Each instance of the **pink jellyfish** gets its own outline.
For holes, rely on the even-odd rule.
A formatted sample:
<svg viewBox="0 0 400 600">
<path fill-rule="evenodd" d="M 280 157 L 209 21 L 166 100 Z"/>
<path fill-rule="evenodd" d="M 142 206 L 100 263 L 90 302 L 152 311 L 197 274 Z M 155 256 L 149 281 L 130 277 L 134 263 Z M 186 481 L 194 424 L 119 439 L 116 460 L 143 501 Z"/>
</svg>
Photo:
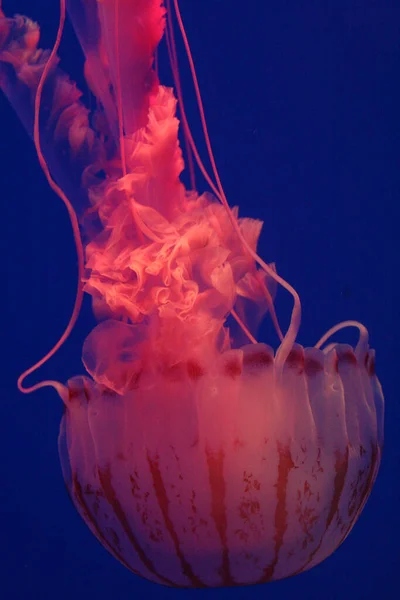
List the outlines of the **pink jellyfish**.
<svg viewBox="0 0 400 600">
<path fill-rule="evenodd" d="M 364 326 L 351 320 L 334 327 L 311 349 L 296 344 L 300 320 L 300 300 L 295 290 L 255 253 L 262 222 L 238 216 L 238 211 L 229 207 L 214 163 L 191 53 L 176 0 L 125 0 L 60 0 L 61 16 L 56 43 L 51 53 L 39 49 L 39 26 L 23 16 L 0 20 L 0 84 L 34 138 L 39 159 L 51 186 L 68 207 L 79 257 L 79 280 L 75 308 L 65 333 L 49 354 L 19 377 L 19 390 L 28 393 L 46 385 L 56 388 L 65 406 L 59 438 L 59 450 L 64 477 L 76 509 L 105 548 L 133 572 L 157 583 L 181 587 L 230 586 L 267 582 L 300 573 L 323 561 L 343 542 L 355 523 L 371 491 L 380 463 L 383 441 L 383 395 L 374 371 L 374 352 L 368 348 L 368 334 Z M 52 356 L 69 335 L 79 311 L 83 292 L 90 294 L 99 323 L 83 343 L 83 362 L 88 374 L 70 379 L 66 384 L 48 380 L 26 388 L 23 380 Z M 177 20 L 190 63 L 212 170 L 208 176 L 196 149 L 184 111 L 172 24 L 173 15 Z M 85 55 L 85 77 L 97 104 L 92 113 L 83 105 L 79 90 L 58 67 L 57 53 L 65 19 L 66 4 Z M 160 84 L 154 62 L 155 51 L 165 33 L 180 110 L 190 169 L 193 155 L 214 194 L 186 190 L 179 177 L 185 165 L 178 139 L 177 101 L 173 90 Z M 288 330 L 282 334 L 274 309 L 274 290 L 280 284 L 293 296 L 294 305 Z M 281 342 L 276 352 L 256 339 L 257 325 L 268 310 Z M 321 349 L 332 334 L 346 326 L 357 326 L 360 334 L 356 348 L 334 342 Z"/>
</svg>

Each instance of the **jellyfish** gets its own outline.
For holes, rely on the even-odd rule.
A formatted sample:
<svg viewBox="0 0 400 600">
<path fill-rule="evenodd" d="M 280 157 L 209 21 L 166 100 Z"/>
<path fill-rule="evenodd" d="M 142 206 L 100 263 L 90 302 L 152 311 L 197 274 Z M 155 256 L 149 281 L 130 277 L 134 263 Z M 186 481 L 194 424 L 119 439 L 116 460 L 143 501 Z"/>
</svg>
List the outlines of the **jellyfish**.
<svg viewBox="0 0 400 600">
<path fill-rule="evenodd" d="M 26 17 L 0 18 L 0 84 L 34 140 L 38 157 L 49 183 L 68 209 L 79 261 L 79 277 L 75 306 L 64 334 L 47 355 L 22 374 L 17 385 L 26 394 L 48 385 L 55 388 L 65 406 L 59 436 L 59 454 L 67 489 L 78 512 L 101 544 L 132 572 L 157 583 L 177 587 L 233 586 L 269 582 L 304 572 L 330 556 L 346 538 L 360 514 L 375 482 L 382 454 L 384 401 L 365 327 L 351 320 L 332 327 L 312 348 L 303 348 L 297 341 L 302 311 L 299 296 L 290 284 L 256 253 L 262 221 L 243 217 L 227 201 L 214 159 L 193 61 L 177 0 L 60 0 L 60 25 L 52 51 L 39 49 L 39 26 Z M 73 328 L 85 293 L 90 296 L 98 323 L 83 343 L 82 358 L 87 374 L 73 377 L 65 384 L 50 379 L 27 387 L 24 380 L 54 355 Z M 212 172 L 208 173 L 197 150 L 185 112 L 173 27 L 181 33 L 191 71 Z M 59 66 L 58 54 L 67 8 L 85 57 L 84 73 L 95 107 L 88 110 L 78 89 Z M 283 333 L 273 306 L 278 285 L 294 297 L 288 329 Z M 155 55 L 164 36 L 176 91 L 160 83 Z M 280 339 L 276 351 L 256 338 L 258 325 L 268 313 Z M 359 328 L 357 347 L 329 341 L 332 335 L 348 326 Z M 185 165 L 178 135 L 181 124 L 191 185 L 186 187 L 180 178 Z M 211 191 L 196 192 L 193 163 L 197 164 Z"/>
</svg>

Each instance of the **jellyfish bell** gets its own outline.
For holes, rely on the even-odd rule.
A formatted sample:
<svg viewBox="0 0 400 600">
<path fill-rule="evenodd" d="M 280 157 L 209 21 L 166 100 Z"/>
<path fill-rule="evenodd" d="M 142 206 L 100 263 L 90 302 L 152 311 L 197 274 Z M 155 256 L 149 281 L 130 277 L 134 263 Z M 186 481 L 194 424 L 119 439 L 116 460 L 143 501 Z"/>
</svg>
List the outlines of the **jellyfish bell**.
<svg viewBox="0 0 400 600">
<path fill-rule="evenodd" d="M 331 554 L 348 535 L 368 496 L 378 471 L 381 449 L 381 397 L 370 354 L 358 355 L 348 345 L 336 345 L 326 355 L 319 349 L 294 346 L 285 363 L 281 377 L 277 377 L 273 349 L 263 344 L 250 344 L 237 349 L 225 350 L 206 363 L 191 355 L 173 366 L 156 362 L 141 370 L 135 360 L 128 370 L 124 359 L 115 362 L 113 353 L 107 353 L 114 382 L 97 383 L 102 377 L 89 369 L 95 380 L 75 378 L 69 382 L 70 393 L 60 432 L 60 451 L 65 477 L 77 509 L 102 543 L 133 571 L 159 583 L 196 587 L 261 583 L 306 571 Z M 132 325 L 113 322 L 112 327 L 126 328 L 126 338 L 130 337 Z"/>
<path fill-rule="evenodd" d="M 73 316 L 61 339 L 47 355 L 19 378 L 19 388 L 26 393 L 49 384 L 57 389 L 65 405 L 58 442 L 62 469 L 74 505 L 98 540 L 128 569 L 159 584 L 182 587 L 231 586 L 266 582 L 301 573 L 325 559 L 342 543 L 355 523 L 371 491 L 379 467 L 383 442 L 383 398 L 365 328 L 352 320 L 334 327 L 312 348 L 304 348 L 296 342 L 300 319 L 300 299 L 292 287 L 255 253 L 262 222 L 242 217 L 227 204 L 212 154 L 191 55 L 177 3 L 158 0 L 68 0 L 67 7 L 86 57 L 85 76 L 98 104 L 93 114 L 86 109 L 74 84 L 61 72 L 56 59 L 65 15 L 65 1 L 61 0 L 61 18 L 56 44 L 50 54 L 38 50 L 39 26 L 22 17 L 0 20 L 0 84 L 32 134 L 49 183 L 68 208 L 79 257 L 79 284 Z M 88 375 L 71 378 L 66 385 L 49 380 L 26 388 L 22 381 L 52 356 L 68 336 L 78 315 L 83 292 L 91 295 L 99 323 L 84 341 L 82 358 Z M 180 27 L 191 67 L 214 177 L 207 174 L 193 141 L 183 105 L 171 19 L 174 13 Z M 189 154 L 194 156 L 214 195 L 186 190 L 180 179 L 184 164 L 179 142 L 174 91 L 159 84 L 153 56 L 164 33 L 164 26 Z M 273 306 L 277 284 L 293 294 L 294 307 L 287 333 L 282 334 Z M 257 341 L 257 324 L 268 312 L 281 341 L 277 351 Z M 359 327 L 360 335 L 356 348 L 334 342 L 322 349 L 332 334 L 347 325 Z"/>
</svg>

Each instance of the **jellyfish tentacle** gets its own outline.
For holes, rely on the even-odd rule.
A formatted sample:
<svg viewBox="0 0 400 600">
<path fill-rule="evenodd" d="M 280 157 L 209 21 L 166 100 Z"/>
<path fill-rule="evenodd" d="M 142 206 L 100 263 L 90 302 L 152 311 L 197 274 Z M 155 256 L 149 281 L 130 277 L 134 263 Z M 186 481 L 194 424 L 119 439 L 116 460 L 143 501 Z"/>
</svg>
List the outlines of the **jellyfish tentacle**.
<svg viewBox="0 0 400 600">
<path fill-rule="evenodd" d="M 282 342 L 277 352 L 276 361 L 277 374 L 281 374 L 284 363 L 292 348 L 295 342 L 300 325 L 301 319 L 301 304 L 299 296 L 295 289 L 284 279 L 277 274 L 249 245 L 240 230 L 237 220 L 233 214 L 228 202 L 221 182 L 213 153 L 207 125 L 205 117 L 205 113 L 193 58 L 181 15 L 178 0 L 173 0 L 178 23 L 180 29 L 189 63 L 199 109 L 201 122 L 208 154 L 211 163 L 212 169 L 217 185 L 215 186 L 206 171 L 193 142 L 192 149 L 198 165 L 210 186 L 227 211 L 231 223 L 240 240 L 243 247 L 254 261 L 259 264 L 263 270 L 292 295 L 294 303 L 290 323 Z M 276 315 L 273 319 L 274 325 L 277 321 Z M 189 139 L 193 140 L 191 135 Z"/>
<path fill-rule="evenodd" d="M 91 164 L 96 168 L 102 161 L 104 151 L 99 141 L 97 133 L 89 122 L 89 112 L 82 99 L 82 93 L 58 65 L 58 58 L 54 57 L 42 91 L 43 100 L 39 123 L 42 151 L 52 175 L 68 198 L 73 198 L 74 208 L 80 217 L 87 208 L 88 204 L 87 186 L 82 185 L 82 176 Z M 39 81 L 51 51 L 40 49 L 40 28 L 36 23 L 18 14 L 12 18 L 6 18 L 2 12 L 0 18 L 0 87 L 9 100 L 28 133 L 33 139 L 34 119 L 34 102 Z"/>
<path fill-rule="evenodd" d="M 178 59 L 172 21 L 171 16 L 171 0 L 167 0 L 167 14 L 166 41 L 169 59 L 178 100 L 179 109 L 181 114 L 185 111 L 183 94 L 179 71 Z M 190 141 L 191 131 L 185 114 L 185 119 L 182 118 L 183 134 L 185 145 L 187 162 L 189 173 L 189 179 L 192 190 L 196 190 L 196 181 L 194 168 L 192 144 L 195 140 Z"/>
<path fill-rule="evenodd" d="M 355 320 L 347 320 L 337 324 L 329 329 L 318 341 L 315 345 L 317 349 L 321 348 L 329 338 L 337 332 L 345 328 L 352 327 L 356 327 L 359 331 L 359 340 L 356 347 L 356 355 L 360 356 L 368 350 L 368 339 L 369 337 L 367 328 L 361 323 Z M 332 343 L 328 347 L 332 346 Z M 327 349 L 323 350 L 326 351 Z"/>
<path fill-rule="evenodd" d="M 233 317 L 237 322 L 242 330 L 248 338 L 253 344 L 258 344 L 257 340 L 251 333 L 243 321 L 239 316 L 235 310 L 236 309 L 231 309 L 231 314 Z"/>
<path fill-rule="evenodd" d="M 125 143 L 124 137 L 123 114 L 121 84 L 120 54 L 120 48 L 118 31 L 119 25 L 119 3 L 118 0 L 115 3 L 115 44 L 116 66 L 116 96 L 118 115 L 118 123 L 119 143 L 123 176 L 126 176 L 127 172 L 126 162 Z"/>
<path fill-rule="evenodd" d="M 60 17 L 56 40 L 40 78 L 36 93 L 34 108 L 34 142 L 39 162 L 42 169 L 52 190 L 60 197 L 67 209 L 72 227 L 78 259 L 78 283 L 75 301 L 72 313 L 66 328 L 57 342 L 45 356 L 21 374 L 17 382 L 19 390 L 24 393 L 30 393 L 47 386 L 54 387 L 65 402 L 68 395 L 68 389 L 58 381 L 46 380 L 26 388 L 23 383 L 26 377 L 34 372 L 46 363 L 60 348 L 69 336 L 79 315 L 82 303 L 83 295 L 84 255 L 77 216 L 70 202 L 67 197 L 51 176 L 49 168 L 41 148 L 39 120 L 43 87 L 47 77 L 57 58 L 57 52 L 61 41 L 65 20 L 65 0 L 60 0 Z"/>
<path fill-rule="evenodd" d="M 122 169 L 123 176 L 126 177 L 127 173 L 127 167 L 125 141 L 123 118 L 123 108 L 121 82 L 120 49 L 120 38 L 118 34 L 119 26 L 119 0 L 115 1 L 115 33 L 114 31 L 115 39 L 116 71 L 116 95 L 118 119 L 118 129 L 119 145 Z M 144 239 L 144 234 L 138 222 L 138 217 L 135 204 L 133 201 L 132 206 L 133 218 L 139 240 L 143 245 Z M 129 193 L 125 190 L 126 195 Z"/>
<path fill-rule="evenodd" d="M 224 203 L 220 192 L 215 185 L 204 164 L 197 149 L 186 115 L 182 90 L 178 68 L 177 57 L 171 17 L 171 0 L 167 0 L 167 8 L 169 17 L 167 20 L 167 43 L 169 56 L 181 114 L 186 146 L 191 151 L 189 155 L 189 164 L 190 178 L 193 188 L 195 184 L 191 152 L 195 157 L 197 164 L 205 179 L 216 196 L 222 204 Z M 255 275 L 264 292 L 267 303 L 267 308 L 280 341 L 284 338 L 277 317 L 272 298 L 267 288 L 255 270 Z M 257 343 L 256 339 L 250 332 L 248 328 L 243 321 L 238 316 L 236 311 L 232 309 L 231 314 L 247 337 L 253 343 Z M 199 95 L 198 103 L 200 114 L 203 114 L 203 129 L 206 139 L 209 139 L 201 97 Z M 193 60 L 191 66 L 192 77 L 199 91 Z M 187 39 L 189 51 L 190 52 L 189 44 Z"/>
</svg>

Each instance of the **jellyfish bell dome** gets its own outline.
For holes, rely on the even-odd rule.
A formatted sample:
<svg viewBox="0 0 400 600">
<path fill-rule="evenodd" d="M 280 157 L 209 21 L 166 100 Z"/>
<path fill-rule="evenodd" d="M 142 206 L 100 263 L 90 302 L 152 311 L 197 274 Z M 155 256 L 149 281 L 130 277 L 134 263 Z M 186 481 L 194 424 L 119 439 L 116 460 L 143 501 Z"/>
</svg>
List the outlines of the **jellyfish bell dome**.
<svg viewBox="0 0 400 600">
<path fill-rule="evenodd" d="M 173 366 L 154 363 L 140 367 L 135 357 L 110 362 L 110 368 L 91 373 L 96 379 L 74 378 L 68 382 L 69 396 L 60 431 L 60 452 L 64 475 L 75 506 L 103 545 L 132 571 L 156 582 L 185 587 L 245 585 L 285 578 L 312 568 L 332 553 L 348 535 L 367 500 L 379 469 L 383 440 L 383 397 L 374 370 L 372 350 L 335 343 L 328 351 L 294 345 L 280 373 L 277 369 L 273 349 L 259 342 L 224 351 L 202 363 L 195 352 Z M 120 340 L 132 337 L 132 325 L 110 322 L 105 326 L 109 333 L 115 326 Z"/>
</svg>

